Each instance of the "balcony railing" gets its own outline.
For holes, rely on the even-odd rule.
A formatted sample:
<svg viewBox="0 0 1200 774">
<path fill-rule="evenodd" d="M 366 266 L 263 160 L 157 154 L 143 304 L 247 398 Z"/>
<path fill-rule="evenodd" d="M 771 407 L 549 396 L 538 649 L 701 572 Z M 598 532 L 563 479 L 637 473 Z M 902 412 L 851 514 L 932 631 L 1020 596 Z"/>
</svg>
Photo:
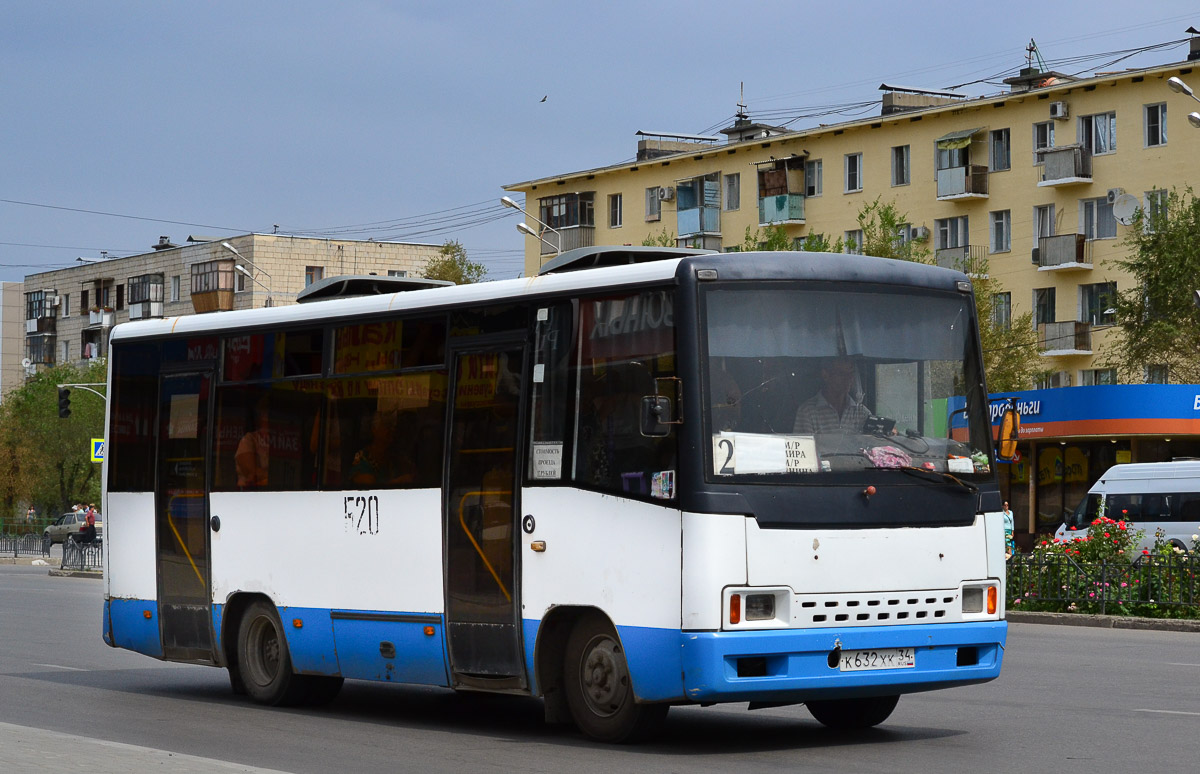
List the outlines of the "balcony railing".
<svg viewBox="0 0 1200 774">
<path fill-rule="evenodd" d="M 1088 149 L 1080 145 L 1069 145 L 1056 148 L 1045 148 L 1037 151 L 1043 162 L 1043 172 L 1042 181 L 1037 184 L 1041 187 L 1088 183 L 1092 182 L 1092 154 Z"/>
<path fill-rule="evenodd" d="M 580 247 L 589 247 L 594 245 L 594 226 L 568 226 L 555 228 L 558 233 L 543 229 L 541 236 L 541 242 L 540 255 L 552 255 L 556 253 L 555 246 L 562 252 Z M 561 245 L 557 244 L 561 237 Z"/>
<path fill-rule="evenodd" d="M 719 208 L 710 206 L 677 210 L 678 236 L 681 238 L 694 235 L 705 234 L 720 234 L 720 227 Z"/>
<path fill-rule="evenodd" d="M 1039 341 L 1039 347 L 1043 355 L 1081 354 L 1091 354 L 1092 350 L 1091 337 L 1092 326 L 1089 322 L 1069 321 L 1063 322 L 1042 323 L 1038 325 Z"/>
<path fill-rule="evenodd" d="M 982 274 L 981 268 L 986 261 L 989 248 L 985 245 L 965 245 L 961 246 L 936 249 L 934 255 L 936 265 L 974 275 Z"/>
<path fill-rule="evenodd" d="M 988 198 L 988 171 L 986 165 L 969 165 L 962 167 L 955 167 L 937 170 L 937 199 L 974 198 Z"/>
<path fill-rule="evenodd" d="M 1092 269 L 1092 243 L 1086 240 L 1084 234 L 1063 234 L 1054 236 L 1040 237 L 1033 261 L 1041 268 L 1050 269 Z"/>
<path fill-rule="evenodd" d="M 89 310 L 89 326 L 112 327 L 114 311 L 102 309 L 96 310 Z"/>
<path fill-rule="evenodd" d="M 163 315 L 163 301 L 144 301 L 142 302 L 130 303 L 128 309 L 130 320 L 156 318 L 161 318 Z"/>
<path fill-rule="evenodd" d="M 43 316 L 26 320 L 26 334 L 52 334 L 56 333 L 56 318 L 52 316 Z"/>
<path fill-rule="evenodd" d="M 782 223 L 805 223 L 805 199 L 804 194 L 788 193 L 777 195 L 760 197 L 759 202 L 759 225 L 766 225 Z"/>
</svg>

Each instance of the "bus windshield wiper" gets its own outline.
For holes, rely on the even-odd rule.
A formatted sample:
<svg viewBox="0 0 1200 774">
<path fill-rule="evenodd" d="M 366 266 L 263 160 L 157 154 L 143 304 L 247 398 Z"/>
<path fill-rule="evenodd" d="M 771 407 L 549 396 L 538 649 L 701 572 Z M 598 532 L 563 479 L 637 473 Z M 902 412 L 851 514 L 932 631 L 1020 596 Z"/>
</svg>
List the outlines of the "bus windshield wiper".
<svg viewBox="0 0 1200 774">
<path fill-rule="evenodd" d="M 898 466 L 896 467 L 874 467 L 869 469 L 880 470 L 899 470 L 929 483 L 951 483 L 966 490 L 971 493 L 979 492 L 979 487 L 947 472 L 939 472 L 911 466 Z"/>
</svg>

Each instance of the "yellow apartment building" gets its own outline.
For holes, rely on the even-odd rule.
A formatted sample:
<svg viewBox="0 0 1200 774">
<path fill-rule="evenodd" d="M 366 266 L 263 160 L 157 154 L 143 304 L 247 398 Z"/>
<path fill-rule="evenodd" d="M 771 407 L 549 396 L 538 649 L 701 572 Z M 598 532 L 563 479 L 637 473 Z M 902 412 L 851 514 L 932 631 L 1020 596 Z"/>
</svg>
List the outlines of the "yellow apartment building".
<svg viewBox="0 0 1200 774">
<path fill-rule="evenodd" d="M 847 253 L 861 249 L 858 213 L 877 198 L 908 216 L 903 238 L 923 240 L 940 265 L 962 267 L 966 258 L 987 258 L 989 275 L 1004 289 L 995 306 L 1003 320 L 1033 311 L 1047 376 L 1017 396 L 1025 407 L 1023 463 L 1006 468 L 1001 482 L 1028 533 L 1051 529 L 1111 463 L 1200 455 L 1200 388 L 1173 384 L 1165 369 L 1147 363 L 1143 385 L 1120 385 L 1101 357 L 1112 332 L 1111 294 L 1130 287 L 1131 278 L 1115 266 L 1134 209 L 1155 207 L 1166 192 L 1200 178 L 1200 132 L 1187 115 L 1200 105 L 1167 87 L 1172 76 L 1200 88 L 1200 39 L 1195 39 L 1189 62 L 1078 78 L 1030 69 L 1006 81 L 1007 92 L 980 99 L 886 85 L 880 115 L 795 132 L 751 122 L 743 114 L 719 138 L 641 132 L 636 161 L 549 176 L 505 186 L 523 195 L 527 222 L 539 235 L 526 241 L 527 276 L 562 250 L 588 245 L 638 245 L 648 238 L 671 238 L 680 246 L 736 251 L 749 231 L 780 225 L 797 244 L 814 233 L 845 242 Z"/>
</svg>

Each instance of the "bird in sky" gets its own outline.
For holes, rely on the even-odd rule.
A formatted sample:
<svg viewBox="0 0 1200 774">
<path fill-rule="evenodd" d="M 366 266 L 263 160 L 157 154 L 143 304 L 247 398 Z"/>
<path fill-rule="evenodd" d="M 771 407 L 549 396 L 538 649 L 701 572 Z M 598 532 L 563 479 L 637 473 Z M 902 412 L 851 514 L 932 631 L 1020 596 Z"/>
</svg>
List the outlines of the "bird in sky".
<svg viewBox="0 0 1200 774">
<path fill-rule="evenodd" d="M 548 98 L 548 95 L 544 96 L 543 96 L 540 101 L 542 103 L 546 102 Z"/>
</svg>

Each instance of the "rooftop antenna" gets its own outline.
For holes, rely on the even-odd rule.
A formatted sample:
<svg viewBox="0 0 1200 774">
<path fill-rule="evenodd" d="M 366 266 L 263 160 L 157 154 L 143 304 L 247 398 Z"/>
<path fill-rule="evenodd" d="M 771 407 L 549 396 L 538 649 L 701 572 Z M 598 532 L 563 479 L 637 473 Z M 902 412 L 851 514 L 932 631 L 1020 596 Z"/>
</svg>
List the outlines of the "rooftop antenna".
<svg viewBox="0 0 1200 774">
<path fill-rule="evenodd" d="M 748 120 L 748 116 L 745 111 L 747 106 L 744 103 L 744 82 L 740 82 L 740 92 L 739 101 L 736 106 L 737 110 L 735 117 L 739 122 Z"/>
<path fill-rule="evenodd" d="M 1029 44 L 1026 49 L 1027 51 L 1027 67 L 1033 68 L 1035 59 L 1037 63 L 1038 72 L 1044 72 L 1048 69 L 1045 62 L 1041 56 L 1035 41 L 1032 37 Z"/>
</svg>

